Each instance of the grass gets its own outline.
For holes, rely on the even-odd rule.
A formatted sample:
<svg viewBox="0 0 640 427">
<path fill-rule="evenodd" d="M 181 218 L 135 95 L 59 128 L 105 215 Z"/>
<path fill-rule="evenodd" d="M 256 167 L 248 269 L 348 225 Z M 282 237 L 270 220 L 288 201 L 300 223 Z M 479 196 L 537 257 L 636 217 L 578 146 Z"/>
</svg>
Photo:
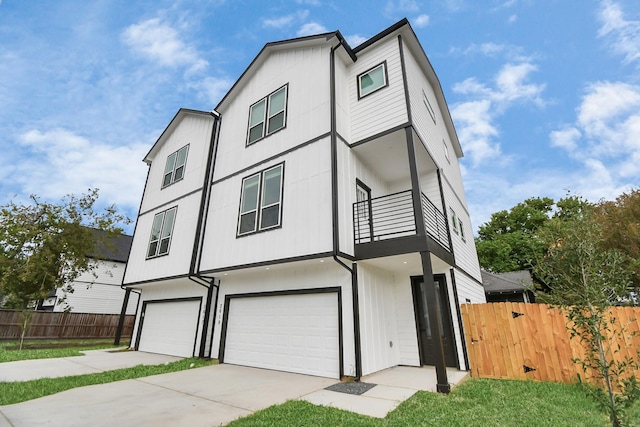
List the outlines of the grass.
<svg viewBox="0 0 640 427">
<path fill-rule="evenodd" d="M 382 419 L 376 419 L 328 407 L 321 407 L 302 401 L 290 401 L 284 404 L 273 406 L 231 423 L 229 427 L 290 425 L 303 426 L 388 426 L 409 425 L 432 426 L 465 426 L 469 425 L 496 426 L 521 426 L 525 425 L 546 426 L 608 426 L 608 418 L 587 395 L 581 385 L 567 385 L 551 383 L 481 379 L 471 379 L 453 390 L 448 396 L 420 391 Z"/>
<path fill-rule="evenodd" d="M 45 378 L 21 382 L 0 382 L 0 405 L 12 404 L 34 399 L 78 387 L 112 382 L 173 372 L 210 365 L 216 363 L 209 360 L 190 358 L 162 365 L 140 365 L 133 367 L 91 374 L 54 378 Z"/>
<path fill-rule="evenodd" d="M 18 343 L 17 341 L 8 341 L 0 342 L 0 363 L 22 360 L 78 356 L 82 355 L 81 350 L 88 350 L 108 348 L 114 348 L 112 339 L 107 340 L 103 339 L 88 339 L 84 340 L 29 340 L 25 342 L 22 350 L 16 350 Z M 128 341 L 123 340 L 121 347 L 128 345 Z"/>
</svg>

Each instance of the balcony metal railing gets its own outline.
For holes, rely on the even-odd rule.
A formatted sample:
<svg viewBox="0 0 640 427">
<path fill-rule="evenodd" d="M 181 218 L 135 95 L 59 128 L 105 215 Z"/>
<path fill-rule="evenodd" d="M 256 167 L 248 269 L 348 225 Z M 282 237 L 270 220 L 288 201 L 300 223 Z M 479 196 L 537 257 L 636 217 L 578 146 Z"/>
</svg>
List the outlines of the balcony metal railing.
<svg viewBox="0 0 640 427">
<path fill-rule="evenodd" d="M 355 244 L 359 244 L 376 241 L 414 235 L 416 234 L 416 224 L 411 189 L 401 192 L 357 202 L 353 204 L 354 238 Z M 446 217 L 436 207 L 425 195 L 421 193 L 422 208 L 424 215 L 425 231 L 445 248 L 450 250 Z"/>
</svg>

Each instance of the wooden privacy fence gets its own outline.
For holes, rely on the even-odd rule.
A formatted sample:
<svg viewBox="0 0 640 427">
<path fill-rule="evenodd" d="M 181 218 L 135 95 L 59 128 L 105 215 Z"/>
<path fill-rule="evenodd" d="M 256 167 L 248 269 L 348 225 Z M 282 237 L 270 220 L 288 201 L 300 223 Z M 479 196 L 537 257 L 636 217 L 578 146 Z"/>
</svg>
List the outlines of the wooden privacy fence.
<svg viewBox="0 0 640 427">
<path fill-rule="evenodd" d="M 571 339 L 566 327 L 567 317 L 561 310 L 542 304 L 510 303 L 464 304 L 462 310 L 472 377 L 519 379 L 527 379 L 570 383 L 576 381 L 578 375 L 585 377 L 581 366 L 572 362 L 573 358 L 584 358 L 585 350 L 578 337 Z M 620 350 L 612 355 L 615 360 L 622 360 L 626 357 L 636 358 L 640 347 L 640 307 L 612 307 L 610 315 L 615 317 L 628 333 L 620 339 L 613 335 L 608 336 L 609 350 Z"/>
<path fill-rule="evenodd" d="M 119 315 L 113 314 L 103 314 L 52 312 L 34 312 L 26 334 L 26 338 L 115 338 L 119 319 Z M 22 321 L 21 310 L 0 310 L 0 339 L 20 339 L 20 325 Z M 121 337 L 131 337 L 135 315 L 126 315 Z"/>
</svg>

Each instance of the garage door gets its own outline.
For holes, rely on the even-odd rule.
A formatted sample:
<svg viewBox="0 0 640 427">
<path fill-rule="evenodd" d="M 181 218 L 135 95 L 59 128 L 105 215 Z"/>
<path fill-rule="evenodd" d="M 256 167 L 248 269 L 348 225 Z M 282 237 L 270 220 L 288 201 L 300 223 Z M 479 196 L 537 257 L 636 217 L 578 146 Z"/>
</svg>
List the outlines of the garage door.
<svg viewBox="0 0 640 427">
<path fill-rule="evenodd" d="M 338 294 L 334 292 L 326 293 L 230 298 L 224 353 L 224 362 L 229 363 L 334 378 L 339 378 L 339 345 Z"/>
<path fill-rule="evenodd" d="M 138 350 L 147 352 L 172 355 L 183 357 L 193 357 L 201 302 L 199 298 L 194 300 L 180 301 L 175 302 L 171 301 L 146 302 L 144 312 L 144 317 Z"/>
</svg>

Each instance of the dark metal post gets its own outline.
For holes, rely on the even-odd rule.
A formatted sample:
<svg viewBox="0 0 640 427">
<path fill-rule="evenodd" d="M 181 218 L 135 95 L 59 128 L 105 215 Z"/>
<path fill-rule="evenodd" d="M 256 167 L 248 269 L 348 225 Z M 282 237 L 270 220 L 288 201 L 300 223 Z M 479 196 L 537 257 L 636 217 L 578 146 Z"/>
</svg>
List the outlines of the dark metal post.
<svg viewBox="0 0 640 427">
<path fill-rule="evenodd" d="M 129 299 L 131 291 L 128 287 L 125 291 L 125 294 L 121 311 L 118 324 L 115 338 L 114 345 L 120 345 L 120 343 L 122 332 L 124 326 L 124 322 Z"/>
</svg>

